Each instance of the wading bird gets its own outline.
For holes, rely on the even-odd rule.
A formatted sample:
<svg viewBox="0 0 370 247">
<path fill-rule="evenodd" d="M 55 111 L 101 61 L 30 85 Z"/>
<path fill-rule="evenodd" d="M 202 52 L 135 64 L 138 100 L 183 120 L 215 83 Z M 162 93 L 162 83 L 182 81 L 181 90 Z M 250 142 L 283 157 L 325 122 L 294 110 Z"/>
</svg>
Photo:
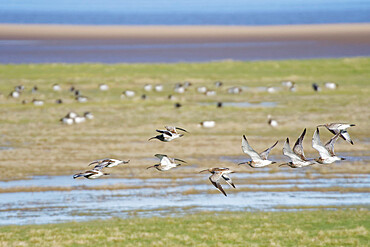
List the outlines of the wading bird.
<svg viewBox="0 0 370 247">
<path fill-rule="evenodd" d="M 176 163 L 176 161 L 181 162 L 187 163 L 186 161 L 179 159 L 175 158 L 171 158 L 166 155 L 162 154 L 155 154 L 155 158 L 156 156 L 160 161 L 160 163 L 149 167 L 147 167 L 147 169 L 151 168 L 155 168 L 160 171 L 166 171 L 181 165 L 182 164 Z"/>
<path fill-rule="evenodd" d="M 155 130 L 160 133 L 162 134 L 152 137 L 149 139 L 147 140 L 149 141 L 153 139 L 157 139 L 161 141 L 166 142 L 172 141 L 172 140 L 183 136 L 183 134 L 180 134 L 176 131 L 179 130 L 189 133 L 186 130 L 178 127 L 169 126 L 165 126 L 165 129 L 167 130 Z"/>
<path fill-rule="evenodd" d="M 326 146 L 323 145 L 320 139 L 319 133 L 319 129 L 317 128 L 313 136 L 312 141 L 312 147 L 318 151 L 320 155 L 320 158 L 316 159 L 317 162 L 323 164 L 330 164 L 336 161 L 342 160 L 346 160 L 343 158 L 336 156 L 335 152 L 334 151 L 334 145 L 337 140 L 341 134 L 340 132 L 330 139 L 325 145 Z"/>
<path fill-rule="evenodd" d="M 341 138 L 350 143 L 353 145 L 354 144 L 350 137 L 349 133 L 347 131 L 348 128 L 351 127 L 355 126 L 355 124 L 339 123 L 332 123 L 328 124 L 319 125 L 316 127 L 320 127 L 322 126 L 326 127 L 329 131 L 335 135 L 339 133 Z"/>
<path fill-rule="evenodd" d="M 272 149 L 273 148 L 277 145 L 278 141 L 277 141 L 269 148 L 259 154 L 250 146 L 245 136 L 246 135 L 243 135 L 242 144 L 242 149 L 244 153 L 250 156 L 252 160 L 250 161 L 240 163 L 237 165 L 246 164 L 253 168 L 257 168 L 266 166 L 272 164 L 277 163 L 267 159 L 269 154 Z"/>
<path fill-rule="evenodd" d="M 299 168 L 311 165 L 316 163 L 316 161 L 314 160 L 309 160 L 305 157 L 302 144 L 304 137 L 306 133 L 306 129 L 305 128 L 301 135 L 297 140 L 293 148 L 293 152 L 290 147 L 289 142 L 289 138 L 287 138 L 283 148 L 283 154 L 291 159 L 291 162 L 285 163 L 280 165 L 280 166 L 287 165 L 291 167 L 292 168 Z"/>
<path fill-rule="evenodd" d="M 212 174 L 209 178 L 209 179 L 214 186 L 221 192 L 226 196 L 228 196 L 227 195 L 223 189 L 219 181 L 222 177 L 231 187 L 236 188 L 234 184 L 231 179 L 227 174 L 231 173 L 235 173 L 228 168 L 208 168 L 210 169 L 203 170 L 199 172 L 199 173 L 207 171 L 211 173 Z"/>
</svg>

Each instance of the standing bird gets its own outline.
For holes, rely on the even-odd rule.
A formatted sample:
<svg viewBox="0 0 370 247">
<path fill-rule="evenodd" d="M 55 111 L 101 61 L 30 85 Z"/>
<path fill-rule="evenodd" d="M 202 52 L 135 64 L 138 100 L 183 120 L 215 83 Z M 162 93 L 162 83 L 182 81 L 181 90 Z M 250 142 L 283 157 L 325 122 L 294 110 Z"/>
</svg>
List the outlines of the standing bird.
<svg viewBox="0 0 370 247">
<path fill-rule="evenodd" d="M 126 161 L 116 159 L 112 159 L 106 158 L 105 159 L 101 159 L 93 161 L 87 166 L 89 166 L 93 164 L 98 164 L 96 165 L 95 165 L 94 169 L 96 168 L 100 168 L 100 167 L 104 168 L 105 167 L 109 168 L 117 166 L 121 164 L 126 164 L 130 162 L 130 160 Z"/>
<path fill-rule="evenodd" d="M 175 158 L 171 158 L 166 155 L 160 154 L 155 154 L 155 158 L 156 156 L 160 161 L 160 163 L 146 168 L 148 169 L 153 167 L 160 171 L 166 171 L 181 165 L 182 164 L 177 164 L 176 161 L 187 163 L 186 161 L 179 159 Z"/>
<path fill-rule="evenodd" d="M 172 141 L 172 140 L 183 136 L 183 134 L 180 134 L 176 131 L 179 130 L 189 133 L 186 130 L 178 127 L 169 126 L 165 126 L 166 130 L 155 130 L 160 133 L 162 134 L 156 136 L 149 139 L 147 140 L 149 141 L 153 139 L 157 139 L 161 141 L 166 142 Z"/>
<path fill-rule="evenodd" d="M 277 144 L 279 142 L 277 141 L 269 148 L 259 154 L 250 146 L 245 136 L 246 135 L 243 135 L 242 144 L 242 149 L 244 153 L 250 156 L 252 160 L 250 161 L 240 163 L 237 165 L 246 164 L 253 168 L 258 168 L 266 166 L 272 164 L 277 163 L 267 159 L 270 152 Z"/>
<path fill-rule="evenodd" d="M 317 92 L 321 91 L 321 89 L 317 83 L 313 83 L 312 86 L 314 91 Z"/>
<path fill-rule="evenodd" d="M 86 171 L 82 173 L 75 174 L 73 177 L 75 179 L 79 177 L 84 177 L 88 179 L 95 179 L 100 177 L 104 175 L 109 175 L 109 173 L 104 173 L 101 171 L 104 167 L 100 166 L 102 167 L 95 167 L 94 169 Z"/>
<path fill-rule="evenodd" d="M 346 160 L 343 158 L 339 157 L 335 155 L 334 149 L 334 145 L 341 133 L 336 134 L 336 135 L 329 140 L 325 145 L 326 146 L 323 145 L 320 139 L 319 133 L 319 129 L 317 128 L 313 136 L 312 141 L 312 147 L 318 151 L 320 155 L 320 158 L 316 159 L 317 162 L 323 164 L 330 164 L 336 161 L 342 160 Z"/>
<path fill-rule="evenodd" d="M 222 177 L 231 187 L 236 188 L 234 184 L 231 179 L 227 174 L 231 173 L 235 173 L 228 168 L 208 168 L 210 169 L 203 170 L 199 172 L 199 173 L 207 171 L 213 174 L 209 177 L 209 179 L 214 186 L 221 192 L 226 196 L 228 196 L 227 195 L 223 189 L 219 181 Z"/>
<path fill-rule="evenodd" d="M 349 133 L 347 131 L 348 128 L 351 127 L 355 126 L 355 124 L 339 123 L 332 123 L 328 124 L 319 125 L 316 127 L 320 127 L 322 126 L 326 127 L 329 131 L 335 135 L 339 133 L 341 138 L 350 143 L 353 145 L 354 144 L 350 137 Z"/>
<path fill-rule="evenodd" d="M 311 165 L 316 163 L 316 161 L 314 160 L 309 160 L 305 157 L 302 144 L 304 137 L 306 133 L 306 129 L 305 128 L 303 132 L 301 135 L 297 140 L 293 148 L 293 152 L 290 147 L 289 142 L 289 138 L 287 138 L 283 148 L 283 154 L 291 159 L 291 162 L 285 163 L 280 165 L 280 166 L 284 165 L 288 165 L 292 168 L 299 168 Z"/>
</svg>

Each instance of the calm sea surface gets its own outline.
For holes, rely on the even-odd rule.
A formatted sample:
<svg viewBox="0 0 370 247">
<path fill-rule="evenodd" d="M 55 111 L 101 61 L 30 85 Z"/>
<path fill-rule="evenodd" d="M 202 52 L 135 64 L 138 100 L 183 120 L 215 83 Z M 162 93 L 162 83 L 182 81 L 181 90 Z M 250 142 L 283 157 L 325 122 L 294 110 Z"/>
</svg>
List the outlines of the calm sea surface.
<svg viewBox="0 0 370 247">
<path fill-rule="evenodd" d="M 347 23 L 365 23 L 370 22 L 370 0 L 259 0 L 235 0 L 231 1 L 219 0 L 178 0 L 174 1 L 156 0 L 137 0 L 133 1 L 115 0 L 100 1 L 96 0 L 62 0 L 58 1 L 42 0 L 18 0 L 10 1 L 0 0 L 0 23 L 35 24 L 104 25 L 279 25 L 302 24 Z M 145 44 L 137 43 L 128 45 L 119 41 L 101 40 L 15 40 L 1 39 L 0 44 L 0 63 L 48 63 L 53 62 L 74 63 L 91 62 L 114 63 L 203 62 L 228 59 L 239 60 L 303 59 L 312 58 L 370 56 L 370 45 L 365 42 L 344 43 L 339 40 L 336 44 L 315 40 L 297 40 L 282 42 L 273 40 L 269 41 L 263 40 L 255 42 L 200 42 L 188 43 L 180 42 L 172 43 L 165 40 L 160 44 L 145 42 Z"/>
<path fill-rule="evenodd" d="M 296 24 L 343 23 L 359 23 L 370 22 L 370 0 L 313 0 L 309 1 L 303 0 L 235 0 L 231 1 L 219 0 L 178 0 L 174 1 L 164 0 L 151 1 L 147 0 L 134 0 L 130 1 L 120 0 L 107 0 L 103 1 L 93 0 L 62 0 L 58 1 L 42 0 L 20 0 L 16 1 L 0 1 L 0 23 L 25 23 L 107 25 L 271 25 Z"/>
</svg>

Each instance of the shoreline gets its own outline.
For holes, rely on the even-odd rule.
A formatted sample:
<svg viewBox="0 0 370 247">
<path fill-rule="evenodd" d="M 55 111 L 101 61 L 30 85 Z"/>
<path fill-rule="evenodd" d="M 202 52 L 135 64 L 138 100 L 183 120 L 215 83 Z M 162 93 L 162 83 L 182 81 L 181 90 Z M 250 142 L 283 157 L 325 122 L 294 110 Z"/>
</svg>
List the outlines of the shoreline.
<svg viewBox="0 0 370 247">
<path fill-rule="evenodd" d="M 370 23 L 368 24 L 335 24 L 313 25 L 271 26 L 82 26 L 60 25 L 32 25 L 0 24 L 0 51 L 3 55 L 0 59 L 0 63 L 134 63 L 166 63 L 189 62 L 202 62 L 226 60 L 246 61 L 323 58 L 352 57 L 370 56 Z"/>
<path fill-rule="evenodd" d="M 138 40 L 152 39 L 157 41 L 167 39 L 171 40 L 192 41 L 196 41 L 207 40 L 216 42 L 234 40 L 246 41 L 271 39 L 276 40 L 291 40 L 289 39 L 301 40 L 311 38 L 319 40 L 336 40 L 341 37 L 345 41 L 369 42 L 370 38 L 370 22 L 363 24 L 330 24 L 308 25 L 262 26 L 92 26 L 70 25 L 47 25 L 21 24 L 0 24 L 0 39 L 4 40 L 11 39 L 15 39 L 26 40 L 30 39 L 47 40 L 52 40 L 56 39 L 61 40 L 67 39 L 76 40 L 92 39 L 103 40 L 109 39 Z"/>
</svg>

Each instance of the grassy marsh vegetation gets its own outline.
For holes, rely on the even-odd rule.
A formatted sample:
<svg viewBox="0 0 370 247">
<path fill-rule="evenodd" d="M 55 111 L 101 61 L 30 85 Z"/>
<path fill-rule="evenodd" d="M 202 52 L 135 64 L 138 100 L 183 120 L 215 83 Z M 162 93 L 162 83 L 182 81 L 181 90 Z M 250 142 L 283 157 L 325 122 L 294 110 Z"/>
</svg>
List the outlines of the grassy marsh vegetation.
<svg viewBox="0 0 370 247">
<path fill-rule="evenodd" d="M 0 246 L 7 246 L 368 246 L 370 239 L 370 215 L 367 209 L 358 208 L 350 210 L 342 209 L 334 211 L 262 212 L 253 213 L 245 212 L 219 213 L 204 213 L 172 218 L 147 218 L 117 219 L 44 225 L 10 226 L 0 227 Z"/>
<path fill-rule="evenodd" d="M 304 145 L 306 152 L 310 157 L 318 155 L 311 147 L 311 137 L 317 124 L 329 122 L 349 122 L 358 125 L 349 131 L 355 142 L 353 146 L 340 140 L 336 146 L 336 152 L 356 152 L 360 155 L 368 152 L 370 145 L 369 117 L 370 93 L 370 58 L 346 58 L 342 59 L 331 59 L 252 62 L 221 62 L 193 64 L 119 64 L 115 65 L 91 64 L 56 64 L 0 65 L 0 116 L 1 131 L 0 146 L 11 149 L 0 150 L 1 180 L 18 179 L 33 175 L 66 175 L 85 169 L 89 160 L 105 157 L 131 159 L 130 169 L 115 169 L 115 174 L 125 177 L 130 176 L 148 177 L 153 175 L 153 171 L 142 169 L 156 161 L 151 159 L 155 153 L 165 153 L 187 160 L 198 168 L 216 164 L 220 166 L 229 166 L 234 164 L 217 159 L 222 155 L 242 155 L 240 147 L 241 135 L 246 134 L 255 150 L 260 150 L 280 139 L 279 144 L 270 154 L 281 155 L 281 145 L 286 137 L 297 138 L 305 126 L 308 130 Z M 166 124 L 184 127 L 192 133 L 170 143 L 148 142 L 147 139 L 155 134 L 155 130 Z M 218 102 L 277 102 L 277 108 L 246 108 L 226 107 L 218 109 L 214 106 L 200 106 L 198 102 Z M 95 115 L 95 119 L 79 125 L 69 126 L 61 125 L 58 120 L 71 110 L 80 114 L 89 110 Z M 255 89 L 266 86 L 281 87 L 281 80 L 294 80 L 297 84 L 297 92 L 293 93 L 284 88 L 273 94 Z M 369 166 L 364 164 L 360 170 L 343 162 L 343 166 L 311 168 L 327 171 L 370 173 Z M 195 92 L 198 85 L 214 89 L 214 82 L 219 80 L 225 85 L 217 91 L 217 96 L 209 97 Z M 91 100 L 86 103 L 77 103 L 67 90 L 72 84 Z M 164 84 L 164 92 L 147 92 L 148 100 L 142 101 L 139 96 L 144 93 L 143 86 L 147 84 Z M 189 81 L 194 84 L 184 95 L 173 93 L 174 83 Z M 24 84 L 26 89 L 19 100 L 6 97 L 14 86 Z M 197 124 L 204 120 L 216 120 L 216 128 L 206 130 L 198 128 Z M 250 89 L 239 95 L 228 94 L 226 89 L 232 86 L 242 86 Z M 29 101 L 33 98 L 44 99 L 46 103 L 43 107 L 20 103 L 24 99 Z M 128 89 L 136 91 L 136 98 L 120 100 L 121 92 Z M 280 126 L 274 129 L 267 125 L 268 113 L 279 121 Z M 337 82 L 340 87 L 336 90 L 325 89 L 322 84 L 327 81 Z M 105 93 L 97 89 L 100 83 L 107 83 L 111 89 Z M 310 85 L 314 82 L 319 83 L 323 90 L 316 94 Z M 53 92 L 51 86 L 55 83 L 61 84 L 63 91 Z M 180 176 L 176 172 L 164 174 L 155 172 L 155 176 Z M 323 141 L 331 137 L 330 133 L 321 131 Z M 30 91 L 35 84 L 40 92 L 32 95 Z M 177 101 L 171 101 L 167 99 L 168 94 L 176 95 Z M 179 109 L 174 109 L 174 102 L 179 102 L 184 106 Z M 57 98 L 63 99 L 64 104 L 58 105 L 54 103 Z M 181 176 L 193 173 L 192 169 L 187 169 Z"/>
</svg>

